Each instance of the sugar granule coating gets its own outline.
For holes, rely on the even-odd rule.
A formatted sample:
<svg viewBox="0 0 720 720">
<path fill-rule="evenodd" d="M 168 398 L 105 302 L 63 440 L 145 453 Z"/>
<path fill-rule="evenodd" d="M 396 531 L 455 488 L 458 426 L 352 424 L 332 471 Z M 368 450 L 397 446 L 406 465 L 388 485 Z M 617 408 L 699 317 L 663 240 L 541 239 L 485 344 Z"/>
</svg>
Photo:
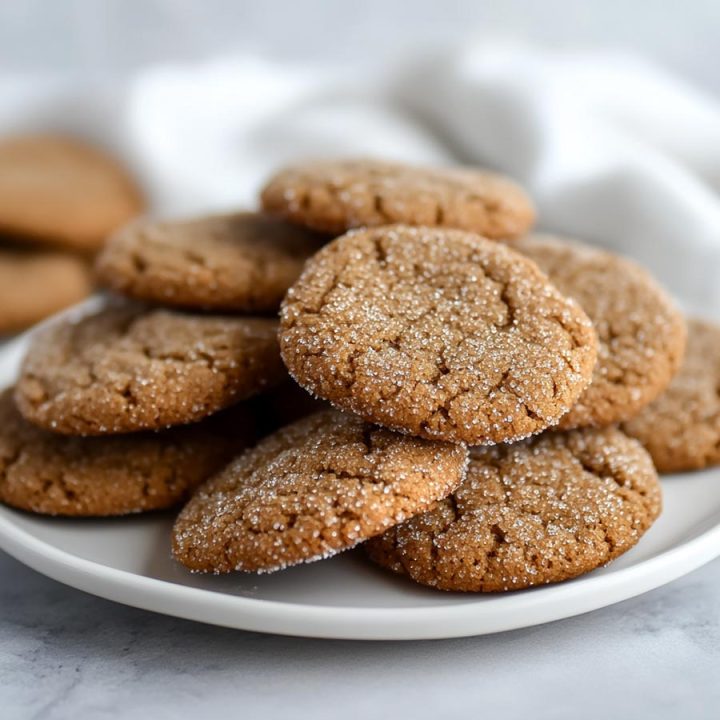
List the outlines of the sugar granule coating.
<svg viewBox="0 0 720 720">
<path fill-rule="evenodd" d="M 254 436 L 254 420 L 248 410 L 238 406 L 197 424 L 154 433 L 141 433 L 111 437 L 82 438 L 63 436 L 40 429 L 25 421 L 15 407 L 10 389 L 0 394 L 0 502 L 35 513 L 77 517 L 116 516 L 172 507 L 185 500 L 196 487 L 221 468 L 235 454 L 252 443 Z"/>
<path fill-rule="evenodd" d="M 0 233 L 20 239 L 76 250 L 93 251 L 100 248 L 107 235 L 141 212 L 145 206 L 142 192 L 121 164 L 102 150 L 70 137 L 47 135 L 32 135 L 8 138 L 0 142 Z"/>
<path fill-rule="evenodd" d="M 255 394 L 287 377 L 279 355 L 276 336 L 277 322 L 271 319 L 192 315 L 128 305 L 109 307 L 75 322 L 68 320 L 51 325 L 33 338 L 22 366 L 15 394 L 17 404 L 24 417 L 38 426 L 64 434 L 99 435 L 154 429 L 193 422 Z"/>
<path fill-rule="evenodd" d="M 246 212 L 171 222 L 145 220 L 130 224 L 111 237 L 98 259 L 96 268 L 99 279 L 103 285 L 134 298 L 176 307 L 257 312 L 276 311 L 288 287 L 297 279 L 307 258 L 319 248 L 325 237 L 263 214 Z"/>
<path fill-rule="evenodd" d="M 0 251 L 0 334 L 18 331 L 32 325 L 48 316 L 80 301 L 89 295 L 92 290 L 92 283 L 89 265 L 85 260 L 71 255 L 52 251 L 24 251 L 2 247 Z"/>
<path fill-rule="evenodd" d="M 680 370 L 663 394 L 622 426 L 623 430 L 640 441 L 650 453 L 659 472 L 675 472 L 699 469 L 720 463 L 720 326 L 697 319 L 688 321 L 688 342 L 685 357 Z"/>
<path fill-rule="evenodd" d="M 348 233 L 325 247 L 310 260 L 297 283 L 289 290 L 281 311 L 280 345 L 283 358 L 293 377 L 309 391 L 372 422 L 423 437 L 479 444 L 517 440 L 556 423 L 589 383 L 596 355 L 596 338 L 589 319 L 575 302 L 562 296 L 531 261 L 502 245 L 473 234 L 454 230 L 390 226 Z"/>
<path fill-rule="evenodd" d="M 614 428 L 546 434 L 518 444 L 472 449 L 467 477 L 459 489 L 428 511 L 390 530 L 366 545 L 370 558 L 381 565 L 425 585 L 448 591 L 491 592 L 514 590 L 569 579 L 597 568 L 632 548 L 659 515 L 661 508 L 661 490 L 652 461 L 640 444 Z"/>
<path fill-rule="evenodd" d="M 401 223 L 412 225 L 447 227 L 474 231 L 493 239 L 502 239 L 520 236 L 530 228 L 535 218 L 532 202 L 522 188 L 504 176 L 473 168 L 427 168 L 368 159 L 341 159 L 341 160 L 306 163 L 282 170 L 271 179 L 262 191 L 262 203 L 265 210 L 299 224 L 322 231 L 339 234 L 353 228 Z"/>
<path fill-rule="evenodd" d="M 662 392 L 679 369 L 685 347 L 686 335 L 685 320 L 670 298 L 647 271 L 628 259 L 573 241 L 545 235 L 538 235 L 516 241 L 512 246 L 535 261 L 562 293 L 575 299 L 590 317 L 598 336 L 598 357 L 591 384 L 568 413 L 559 421 L 558 428 L 565 429 L 588 426 L 604 426 L 630 418 Z"/>
<path fill-rule="evenodd" d="M 173 555 L 190 570 L 221 573 L 235 570 L 269 572 L 295 564 L 317 560 L 349 548 L 426 509 L 457 487 L 464 477 L 468 454 L 465 446 L 407 437 L 363 423 L 359 418 L 330 410 L 318 413 L 277 431 L 241 456 L 197 491 L 178 517 L 173 534 Z"/>
</svg>

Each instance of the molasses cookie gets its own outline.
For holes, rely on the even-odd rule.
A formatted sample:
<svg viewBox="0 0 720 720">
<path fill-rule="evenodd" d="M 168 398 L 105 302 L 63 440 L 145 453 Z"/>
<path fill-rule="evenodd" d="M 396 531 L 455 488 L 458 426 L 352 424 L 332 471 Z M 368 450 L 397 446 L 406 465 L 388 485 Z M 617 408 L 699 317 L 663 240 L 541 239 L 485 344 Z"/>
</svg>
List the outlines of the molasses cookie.
<svg viewBox="0 0 720 720">
<path fill-rule="evenodd" d="M 71 255 L 52 252 L 30 252 L 0 247 L 0 335 L 24 329 L 57 312 L 84 299 L 92 290 L 91 273 L 87 262 Z"/>
<path fill-rule="evenodd" d="M 590 381 L 596 355 L 596 338 L 589 319 L 578 305 L 560 294 L 533 262 L 503 245 L 473 234 L 455 230 L 391 226 L 348 233 L 321 249 L 307 264 L 304 272 L 287 294 L 281 313 L 280 345 L 284 361 L 295 379 L 312 393 L 371 422 L 422 437 L 477 444 L 514 441 L 553 425 L 569 410 Z"/>
<path fill-rule="evenodd" d="M 464 446 L 407 437 L 363 423 L 359 418 L 328 410 L 301 420 L 273 434 L 234 461 L 200 488 L 182 511 L 174 527 L 173 546 L 175 557 L 190 570 L 221 573 L 235 570 L 268 572 L 326 557 L 349 548 L 426 509 L 457 487 L 466 472 L 467 450 Z"/>
<path fill-rule="evenodd" d="M 129 305 L 109 307 L 77 321 L 70 319 L 48 326 L 34 337 L 22 366 L 16 392 L 18 407 L 26 419 L 41 427 L 64 434 L 99 435 L 155 429 L 193 422 L 257 393 L 287 377 L 278 352 L 275 320 L 245 317 L 197 316 Z"/>
<path fill-rule="evenodd" d="M 518 444 L 472 449 L 467 478 L 455 492 L 427 512 L 393 528 L 367 544 L 369 557 L 379 564 L 423 584 L 449 591 L 484 592 L 515 590 L 569 579 L 590 571 L 619 556 L 634 546 L 661 512 L 661 491 L 652 461 L 641 445 L 615 428 L 596 430 L 579 430 L 567 433 L 549 433 Z"/>
<path fill-rule="evenodd" d="M 252 417 L 245 408 L 237 406 L 201 423 L 160 432 L 98 438 L 66 437 L 42 430 L 25 421 L 15 407 L 10 389 L 0 394 L 0 501 L 17 508 L 43 514 L 71 516 L 113 516 L 167 508 L 182 502 L 198 485 L 218 470 L 238 451 L 252 443 L 254 432 Z"/>
<path fill-rule="evenodd" d="M 0 142 L 0 233 L 16 238 L 40 242 L 58 247 L 86 251 L 98 250 L 108 234 L 142 211 L 144 203 L 140 190 L 122 166 L 105 152 L 83 142 L 66 137 L 39 135 L 10 138 Z"/>
<path fill-rule="evenodd" d="M 516 241 L 512 246 L 535 261 L 562 293 L 575 299 L 590 317 L 598 336 L 598 358 L 591 383 L 571 410 L 559 421 L 558 428 L 566 429 L 587 426 L 603 426 L 630 418 L 662 392 L 678 370 L 684 352 L 686 331 L 684 318 L 669 297 L 648 272 L 630 260 L 586 245 L 549 236 L 540 235 Z"/>
<path fill-rule="evenodd" d="M 691 320 L 688 324 L 688 342 L 685 357 L 680 370 L 663 394 L 623 426 L 624 431 L 636 438 L 647 448 L 659 472 L 674 472 L 699 469 L 720 463 L 720 326 L 701 320 Z"/>
<path fill-rule="evenodd" d="M 320 247 L 322 236 L 271 217 L 255 213 L 239 213 L 174 222 L 142 221 L 128 225 L 110 238 L 99 258 L 96 267 L 100 283 L 133 298 L 175 307 L 212 309 L 226 311 L 257 312 L 276 311 L 287 289 L 298 277 L 307 258 Z"/>
<path fill-rule="evenodd" d="M 282 170 L 273 177 L 262 191 L 262 203 L 265 210 L 307 227 L 326 232 L 339 234 L 356 227 L 397 224 L 447 227 L 474 231 L 493 239 L 517 238 L 530 228 L 534 220 L 534 208 L 527 194 L 517 185 L 503 176 L 482 170 L 467 168 L 426 168 L 374 160 L 347 159 L 303 164 Z"/>
</svg>

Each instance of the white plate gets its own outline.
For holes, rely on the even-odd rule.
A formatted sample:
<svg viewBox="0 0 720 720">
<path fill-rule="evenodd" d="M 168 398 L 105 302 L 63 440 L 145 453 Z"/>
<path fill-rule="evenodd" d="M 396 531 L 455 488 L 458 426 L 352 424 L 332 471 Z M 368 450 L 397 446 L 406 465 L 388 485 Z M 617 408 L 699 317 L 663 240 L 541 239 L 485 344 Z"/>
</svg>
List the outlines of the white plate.
<svg viewBox="0 0 720 720">
<path fill-rule="evenodd" d="M 156 612 L 234 628 L 292 635 L 332 638 L 397 640 L 459 637 L 497 632 L 534 625 L 583 613 L 641 594 L 687 573 L 720 554 L 720 469 L 664 478 L 665 509 L 661 517 L 638 546 L 607 567 L 570 582 L 502 595 L 448 594 L 424 588 L 370 565 L 356 552 L 271 575 L 260 576 L 240 574 L 219 577 L 190 575 L 171 560 L 169 538 L 172 516 L 159 514 L 112 520 L 74 520 L 42 518 L 0 507 L 0 547 L 27 565 L 52 578 L 95 595 Z M 0 387 L 13 381 L 24 344 L 21 340 L 0 352 Z"/>
</svg>

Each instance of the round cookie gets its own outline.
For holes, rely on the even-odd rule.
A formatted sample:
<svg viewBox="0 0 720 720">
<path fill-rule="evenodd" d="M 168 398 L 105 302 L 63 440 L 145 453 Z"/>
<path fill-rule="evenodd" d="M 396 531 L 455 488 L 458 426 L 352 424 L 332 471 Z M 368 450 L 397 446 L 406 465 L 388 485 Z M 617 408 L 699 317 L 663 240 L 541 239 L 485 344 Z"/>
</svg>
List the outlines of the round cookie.
<svg viewBox="0 0 720 720">
<path fill-rule="evenodd" d="M 614 428 L 545 434 L 519 444 L 472 449 L 466 481 L 449 497 L 439 502 L 434 508 L 368 542 L 367 551 L 372 561 L 423 584 L 449 591 L 488 592 L 515 590 L 569 579 L 599 567 L 632 548 L 657 517 L 661 509 L 661 490 L 651 459 L 638 442 Z"/>
<path fill-rule="evenodd" d="M 97 438 L 66 437 L 42 430 L 25 421 L 14 406 L 11 390 L 0 393 L 0 501 L 17 508 L 41 514 L 71 516 L 113 516 L 167 508 L 182 502 L 201 483 L 221 468 L 237 452 L 252 443 L 254 433 L 252 417 L 246 409 L 239 406 L 197 424 L 160 432 Z"/>
<path fill-rule="evenodd" d="M 144 203 L 140 190 L 121 165 L 102 150 L 68 137 L 38 135 L 11 138 L 0 142 L 0 233 L 70 249 L 93 251 L 99 248 L 108 234 L 142 211 Z"/>
<path fill-rule="evenodd" d="M 28 252 L 0 247 L 0 334 L 14 332 L 27 328 L 40 320 L 84 299 L 92 290 L 91 276 L 88 264 L 78 257 L 52 252 Z"/>
<path fill-rule="evenodd" d="M 720 326 L 697 319 L 688 321 L 688 344 L 682 366 L 664 393 L 633 418 L 623 424 L 623 430 L 640 441 L 650 453 L 658 470 L 663 473 L 699 469 L 720 463 Z"/>
<path fill-rule="evenodd" d="M 684 318 L 670 298 L 647 271 L 628 259 L 579 243 L 550 236 L 539 235 L 515 241 L 512 246 L 535 261 L 561 292 L 577 301 L 591 319 L 598 336 L 598 357 L 591 384 L 568 413 L 559 421 L 558 428 L 565 429 L 588 426 L 604 426 L 630 418 L 662 392 L 679 368 L 685 348 L 686 331 Z"/>
<path fill-rule="evenodd" d="M 141 221 L 127 226 L 111 237 L 97 260 L 96 269 L 100 282 L 110 288 L 137 299 L 178 307 L 250 312 L 276 311 L 287 289 L 298 277 L 306 260 L 321 245 L 321 236 L 266 215 L 248 212 L 173 222 Z"/>
<path fill-rule="evenodd" d="M 339 234 L 356 227 L 402 224 L 445 227 L 474 231 L 493 239 L 513 238 L 524 234 L 534 222 L 535 214 L 531 200 L 520 187 L 505 177 L 491 172 L 468 168 L 427 168 L 375 160 L 347 159 L 303 164 L 280 171 L 266 185 L 261 194 L 263 209 L 294 222 L 321 231 Z"/>
<path fill-rule="evenodd" d="M 330 410 L 315 414 L 276 432 L 245 453 L 199 489 L 179 515 L 173 531 L 174 557 L 191 570 L 221 573 L 235 570 L 269 572 L 300 563 L 321 559 L 351 547 L 424 510 L 456 488 L 464 477 L 468 454 L 465 446 L 407 437 L 363 423 L 359 418 Z"/>
<path fill-rule="evenodd" d="M 517 440 L 554 424 L 574 403 L 590 381 L 596 354 L 596 338 L 589 319 L 575 302 L 562 296 L 532 262 L 503 245 L 473 234 L 454 230 L 392 226 L 348 233 L 323 248 L 308 263 L 298 282 L 288 292 L 281 311 L 280 345 L 284 361 L 294 378 L 311 392 L 372 422 L 423 437 L 478 444 Z"/>
<path fill-rule="evenodd" d="M 149 310 L 132 305 L 109 307 L 77 321 L 69 319 L 51 325 L 34 336 L 22 366 L 16 389 L 16 401 L 24 417 L 38 426 L 64 434 L 99 435 L 155 429 L 196 421 L 252 395 L 287 377 L 278 352 L 275 320 L 239 317 L 196 316 L 160 310 Z"/>
</svg>

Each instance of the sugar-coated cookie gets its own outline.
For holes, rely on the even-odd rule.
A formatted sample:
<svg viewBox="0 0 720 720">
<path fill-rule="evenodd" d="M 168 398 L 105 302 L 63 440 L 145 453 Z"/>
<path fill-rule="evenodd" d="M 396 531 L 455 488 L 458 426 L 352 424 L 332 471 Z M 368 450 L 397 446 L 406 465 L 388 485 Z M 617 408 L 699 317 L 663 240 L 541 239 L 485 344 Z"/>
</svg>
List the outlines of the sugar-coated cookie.
<svg viewBox="0 0 720 720">
<path fill-rule="evenodd" d="M 535 214 L 531 200 L 521 188 L 504 176 L 473 168 L 427 168 L 375 160 L 348 159 L 311 162 L 280 170 L 262 190 L 262 203 L 265 210 L 302 225 L 322 231 L 339 234 L 353 228 L 401 223 L 412 225 L 447 227 L 474 231 L 493 239 L 505 239 L 522 235 L 532 226 Z"/>
<path fill-rule="evenodd" d="M 552 425 L 571 408 L 590 381 L 596 356 L 596 337 L 590 321 L 576 302 L 561 295 L 532 261 L 500 244 L 470 233 L 448 229 L 391 226 L 350 232 L 321 249 L 307 264 L 304 272 L 287 294 L 281 313 L 280 345 L 283 358 L 292 375 L 305 388 L 343 410 L 354 412 L 369 421 L 418 436 L 472 444 L 514 441 Z"/>
<path fill-rule="evenodd" d="M 305 261 L 320 245 L 323 238 L 315 233 L 266 215 L 248 212 L 171 222 L 145 220 L 130 224 L 111 237 L 98 259 L 96 267 L 100 282 L 107 287 L 137 299 L 177 307 L 249 312 L 276 311 L 287 289 L 298 277 Z"/>
<path fill-rule="evenodd" d="M 391 529 L 366 545 L 370 558 L 381 565 L 425 585 L 448 591 L 487 592 L 514 590 L 569 579 L 599 567 L 633 547 L 658 516 L 661 509 L 661 492 L 653 462 L 639 443 L 613 428 L 544 434 L 518 444 L 472 449 L 467 478 L 459 488 L 429 511 Z"/>
<path fill-rule="evenodd" d="M 219 469 L 237 452 L 252 443 L 255 423 L 246 408 L 238 406 L 197 424 L 155 433 L 146 433 L 98 438 L 83 438 L 62 436 L 38 428 L 24 420 L 15 407 L 10 389 L 0 394 L 0 501 L 17 508 L 41 514 L 72 516 L 114 516 L 172 507 L 181 502 L 202 482 Z"/>
<path fill-rule="evenodd" d="M 24 417 L 38 426 L 64 434 L 99 435 L 155 429 L 193 422 L 255 394 L 287 377 L 279 355 L 276 335 L 277 323 L 274 319 L 196 315 L 160 310 L 150 310 L 134 305 L 111 306 L 78 321 L 69 319 L 53 324 L 41 331 L 33 338 L 22 366 L 16 389 L 16 401 Z"/>
<path fill-rule="evenodd" d="M 301 420 L 274 433 L 234 461 L 197 491 L 180 514 L 173 531 L 173 555 L 190 570 L 221 573 L 235 570 L 269 572 L 295 564 L 320 559 L 349 548 L 426 509 L 457 487 L 464 477 L 468 452 L 465 446 L 408 437 L 363 423 L 358 417 L 327 410 Z"/>
<path fill-rule="evenodd" d="M 699 469 L 720 463 L 720 327 L 713 323 L 696 319 L 688 322 L 688 342 L 685 357 L 680 370 L 663 394 L 633 418 L 622 425 L 625 432 L 639 440 L 649 452 L 658 470 L 665 473 Z"/>
<path fill-rule="evenodd" d="M 588 426 L 604 426 L 630 418 L 662 392 L 679 369 L 685 347 L 686 331 L 684 318 L 670 298 L 646 270 L 626 258 L 576 242 L 539 234 L 519 241 L 511 245 L 535 261 L 562 293 L 575 299 L 590 317 L 598 336 L 598 358 L 591 383 L 573 407 L 560 421 L 558 427 L 564 429 Z"/>
</svg>

